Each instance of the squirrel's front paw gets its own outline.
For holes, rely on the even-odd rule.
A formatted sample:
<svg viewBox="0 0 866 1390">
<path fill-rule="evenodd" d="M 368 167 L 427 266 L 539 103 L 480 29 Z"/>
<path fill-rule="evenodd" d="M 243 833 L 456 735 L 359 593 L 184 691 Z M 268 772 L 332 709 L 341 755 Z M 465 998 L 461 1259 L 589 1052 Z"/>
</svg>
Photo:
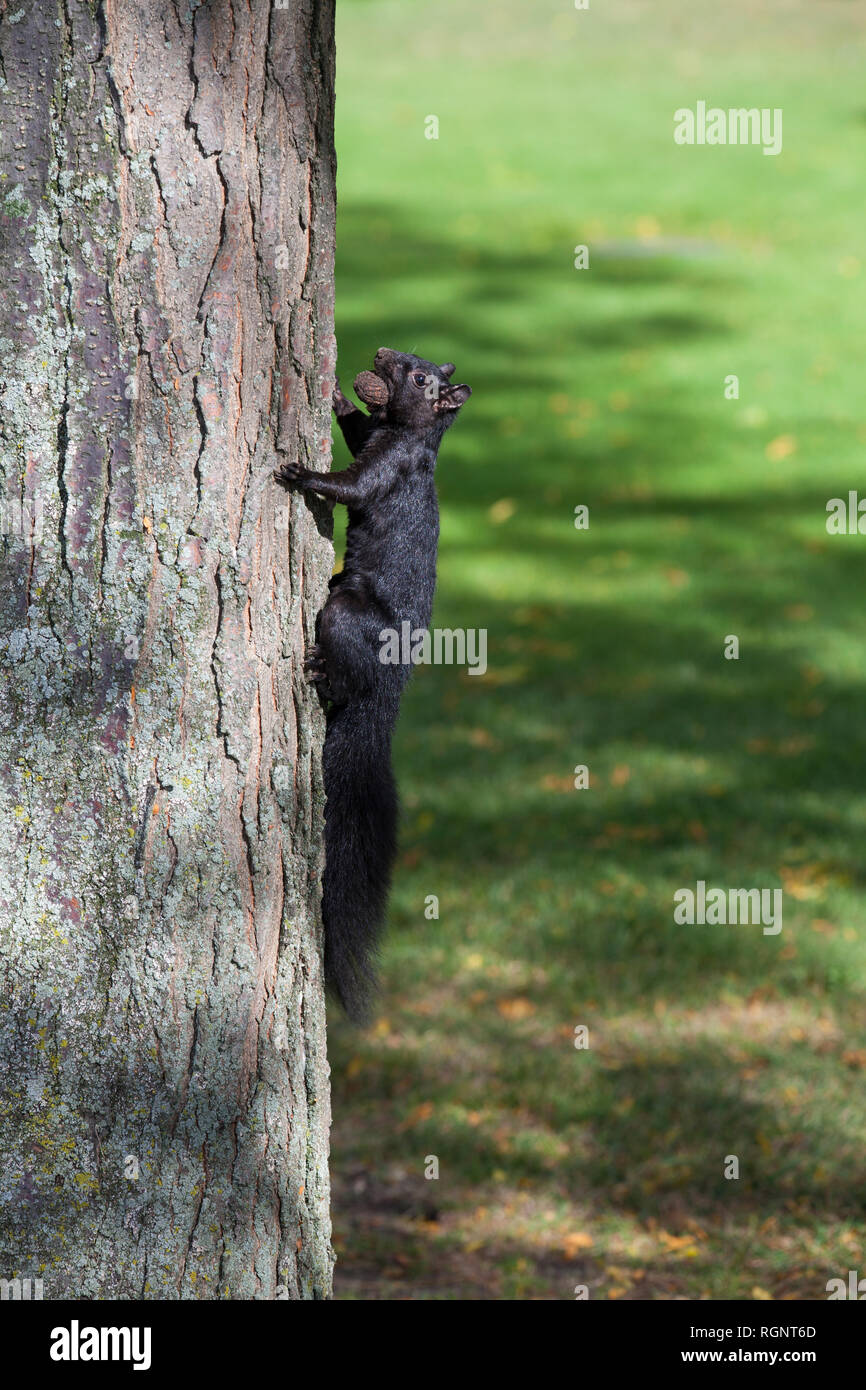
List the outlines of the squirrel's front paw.
<svg viewBox="0 0 866 1390">
<path fill-rule="evenodd" d="M 316 644 L 310 647 L 307 652 L 304 663 L 304 670 L 313 681 L 327 676 L 327 669 L 324 654 L 321 647 Z"/>
<path fill-rule="evenodd" d="M 352 411 L 354 408 L 352 404 L 345 396 L 340 387 L 339 379 L 335 377 L 335 387 L 332 398 L 332 407 L 338 418 L 343 415 Z"/>
<path fill-rule="evenodd" d="M 313 645 L 308 651 L 304 664 L 304 670 L 310 682 L 316 686 L 320 694 L 326 699 L 334 701 L 336 697 L 330 681 L 327 664 L 321 646 Z"/>
<path fill-rule="evenodd" d="M 279 469 L 275 469 L 273 474 L 275 481 L 288 486 L 303 481 L 309 471 L 298 461 L 284 463 Z"/>
</svg>

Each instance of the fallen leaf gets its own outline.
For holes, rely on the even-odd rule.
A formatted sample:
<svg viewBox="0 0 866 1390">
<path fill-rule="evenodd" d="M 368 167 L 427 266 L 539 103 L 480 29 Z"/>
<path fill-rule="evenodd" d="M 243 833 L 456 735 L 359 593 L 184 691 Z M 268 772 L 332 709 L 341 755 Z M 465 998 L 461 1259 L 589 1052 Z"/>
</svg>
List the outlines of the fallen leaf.
<svg viewBox="0 0 866 1390">
<path fill-rule="evenodd" d="M 562 1249 L 565 1259 L 572 1259 L 582 1250 L 591 1248 L 594 1243 L 593 1237 L 584 1231 L 567 1234 L 563 1240 Z"/>
<path fill-rule="evenodd" d="M 531 1016 L 535 1011 L 535 1006 L 530 1000 L 521 997 L 508 1000 L 500 1000 L 497 1004 L 497 1010 L 503 1017 L 512 1021 L 520 1020 Z"/>
<path fill-rule="evenodd" d="M 495 524 L 501 524 L 509 520 L 516 510 L 516 504 L 512 499 L 504 498 L 498 501 L 491 506 L 488 511 L 488 517 Z"/>
<path fill-rule="evenodd" d="M 772 461 L 781 461 L 796 451 L 797 445 L 795 437 L 791 435 L 782 435 L 771 441 L 766 447 L 765 453 L 767 458 Z"/>
</svg>

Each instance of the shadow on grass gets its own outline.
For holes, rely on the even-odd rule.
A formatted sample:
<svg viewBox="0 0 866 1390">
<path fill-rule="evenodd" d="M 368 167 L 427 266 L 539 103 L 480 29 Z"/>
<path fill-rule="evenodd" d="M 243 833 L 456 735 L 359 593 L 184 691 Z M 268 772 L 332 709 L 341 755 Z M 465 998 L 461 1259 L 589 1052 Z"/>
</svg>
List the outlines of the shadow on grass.
<svg viewBox="0 0 866 1390">
<path fill-rule="evenodd" d="M 746 446 L 733 421 L 652 373 L 668 353 L 699 352 L 747 330 L 735 321 L 738 286 L 726 261 L 598 259 L 591 279 L 566 280 L 550 254 L 469 248 L 437 239 L 390 207 L 358 206 L 340 211 L 337 309 L 341 372 L 355 374 L 381 343 L 456 362 L 476 393 L 444 447 L 438 475 L 444 509 L 436 624 L 489 629 L 489 676 L 479 680 L 446 667 L 417 671 L 405 698 L 395 751 L 406 812 L 384 965 L 383 1040 L 333 1028 L 335 1164 L 361 1164 L 381 1190 L 386 1154 L 417 1166 L 432 1152 L 450 1165 L 446 1201 L 466 1207 L 493 1174 L 623 1219 L 786 1220 L 801 1206 L 815 1222 L 863 1215 L 856 1065 L 841 1062 L 863 1004 L 863 944 L 842 937 L 839 917 L 862 925 L 862 769 L 865 760 L 857 546 L 824 530 L 826 500 L 844 486 L 763 466 L 753 475 L 727 466 Z M 566 1035 L 580 1019 L 636 1015 L 653 1031 L 654 1004 L 701 1011 L 727 1000 L 725 1029 L 716 1043 L 675 1035 L 641 1061 L 637 1032 L 608 1069 L 604 1048 L 581 1069 Z M 676 927 L 672 893 L 700 878 L 724 887 L 785 887 L 785 926 L 778 939 L 753 928 Z M 563 438 L 558 410 L 579 421 L 573 394 L 601 404 L 623 387 L 623 356 L 638 349 L 651 363 L 647 380 L 626 383 L 640 405 L 608 423 L 629 430 L 625 451 L 599 428 Z M 832 1046 L 792 1043 L 788 1032 L 828 1011 L 845 1022 Z M 827 459 L 845 437 L 844 421 L 810 421 Z M 770 1037 L 754 1029 L 746 998 L 760 998 L 781 1020 Z M 571 523 L 572 499 L 590 504 L 594 524 L 579 536 Z M 501 497 L 517 500 L 507 523 L 494 526 L 487 511 Z M 757 1088 L 740 1076 L 750 1058 L 768 1081 Z M 590 766 L 590 790 L 573 790 L 575 765 Z M 726 1154 L 742 1161 L 737 1184 L 722 1176 Z M 727 634 L 739 634 L 740 660 L 723 659 Z M 440 919 L 423 917 L 428 894 L 441 898 Z M 406 1118 L 429 1104 L 430 1119 Z"/>
</svg>

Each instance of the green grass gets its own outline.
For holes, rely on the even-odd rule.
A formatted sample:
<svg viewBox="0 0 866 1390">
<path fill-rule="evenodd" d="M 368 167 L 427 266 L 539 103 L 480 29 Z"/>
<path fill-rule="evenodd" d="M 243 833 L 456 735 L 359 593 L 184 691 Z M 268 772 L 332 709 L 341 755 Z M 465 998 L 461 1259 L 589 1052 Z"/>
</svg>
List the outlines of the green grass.
<svg viewBox="0 0 866 1390">
<path fill-rule="evenodd" d="M 338 1298 L 570 1298 L 580 1282 L 597 1298 L 823 1298 L 827 1279 L 865 1266 L 863 1194 L 866 936 L 864 885 L 864 538 L 827 535 L 826 500 L 866 484 L 862 330 L 866 308 L 862 197 L 866 112 L 861 80 L 866 46 L 855 8 L 844 3 L 687 6 L 666 1 L 575 11 L 563 0 L 489 6 L 339 0 L 337 333 L 344 389 L 382 343 L 456 364 L 475 393 L 443 447 L 438 472 L 442 529 L 435 624 L 489 630 L 489 675 L 420 667 L 405 697 L 395 752 L 404 813 L 377 1025 L 361 1036 L 337 1020 L 331 1031 Z M 784 109 L 784 151 L 675 146 L 672 112 L 697 102 Z M 784 929 L 674 925 L 673 892 L 701 878 L 716 886 L 784 888 Z M 590 246 L 590 269 L 573 269 L 574 246 Z M 573 789 L 575 765 L 589 765 L 590 789 Z M 740 660 L 723 659 L 726 635 L 739 636 Z M 576 504 L 590 507 L 589 530 L 573 528 Z M 590 1049 L 574 1049 L 576 1024 L 589 1026 Z M 439 1157 L 439 1181 L 424 1180 L 425 1156 Z M 724 399 L 727 374 L 739 376 L 739 400 Z M 423 138 L 429 114 L 440 118 L 439 141 Z M 440 897 L 439 920 L 424 919 L 428 894 Z M 739 1156 L 739 1180 L 722 1175 L 728 1154 Z"/>
</svg>

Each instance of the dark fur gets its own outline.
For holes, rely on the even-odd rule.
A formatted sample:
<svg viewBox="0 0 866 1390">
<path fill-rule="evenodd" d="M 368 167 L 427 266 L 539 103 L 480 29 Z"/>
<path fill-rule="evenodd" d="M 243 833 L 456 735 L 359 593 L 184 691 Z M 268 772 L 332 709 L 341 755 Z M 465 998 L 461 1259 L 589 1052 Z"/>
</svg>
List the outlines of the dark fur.
<svg viewBox="0 0 866 1390">
<path fill-rule="evenodd" d="M 326 867 L 323 888 L 326 978 L 352 1019 L 366 1020 L 375 983 L 374 951 L 384 918 L 397 837 L 397 795 L 390 762 L 391 737 L 411 667 L 380 663 L 381 633 L 409 621 L 412 630 L 429 627 L 435 586 L 439 523 L 434 471 L 441 439 L 470 393 L 470 387 L 450 385 L 453 363 L 440 367 L 412 355 L 381 349 L 375 357 L 374 372 L 389 387 L 388 403 L 365 414 L 350 403 L 337 386 L 333 406 L 354 462 L 346 471 L 325 475 L 292 463 L 275 472 L 277 480 L 347 506 L 349 519 L 344 567 L 330 582 L 331 593 L 318 618 L 316 644 L 308 654 L 307 669 L 328 704 L 324 755 Z"/>
</svg>

